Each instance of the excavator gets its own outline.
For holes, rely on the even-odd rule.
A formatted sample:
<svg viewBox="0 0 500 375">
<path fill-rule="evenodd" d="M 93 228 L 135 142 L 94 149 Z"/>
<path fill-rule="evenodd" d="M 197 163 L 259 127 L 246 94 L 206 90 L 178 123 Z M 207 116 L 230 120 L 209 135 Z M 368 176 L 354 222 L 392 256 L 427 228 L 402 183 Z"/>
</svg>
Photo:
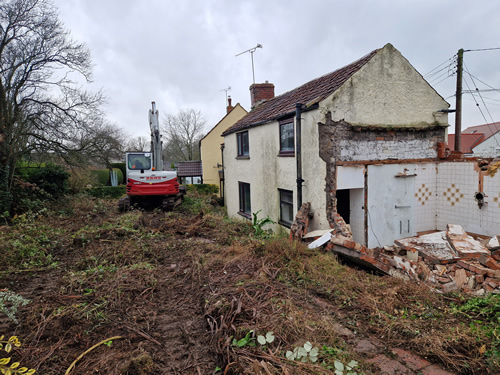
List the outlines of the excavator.
<svg viewBox="0 0 500 375">
<path fill-rule="evenodd" d="M 176 171 L 163 171 L 162 144 L 159 123 L 159 113 L 154 102 L 152 102 L 152 109 L 149 110 L 149 121 L 151 132 L 151 148 L 150 152 L 126 152 L 126 192 L 127 196 L 119 199 L 119 211 L 128 211 L 132 205 L 160 207 L 165 211 L 170 211 L 180 204 L 185 194 L 185 187 L 179 185 Z"/>
</svg>

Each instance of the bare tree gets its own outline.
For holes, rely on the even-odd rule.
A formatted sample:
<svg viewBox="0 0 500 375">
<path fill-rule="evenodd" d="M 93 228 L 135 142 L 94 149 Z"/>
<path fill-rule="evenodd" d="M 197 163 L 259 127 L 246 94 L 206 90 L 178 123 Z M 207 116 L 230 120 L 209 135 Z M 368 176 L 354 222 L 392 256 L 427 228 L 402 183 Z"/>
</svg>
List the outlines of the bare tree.
<svg viewBox="0 0 500 375">
<path fill-rule="evenodd" d="M 164 127 L 163 131 L 166 136 L 166 141 L 164 146 L 166 160 L 181 161 L 200 160 L 199 142 L 203 136 L 206 121 L 199 110 L 191 109 L 181 109 L 177 115 L 167 114 L 163 121 Z"/>
<path fill-rule="evenodd" d="M 17 160 L 32 151 L 57 153 L 65 157 L 76 152 L 84 150 L 90 143 L 80 141 L 89 138 L 102 114 L 99 109 L 103 99 L 101 92 L 91 93 L 78 88 L 81 83 L 75 82 L 80 77 L 90 83 L 92 65 L 89 51 L 86 46 L 73 41 L 58 19 L 57 11 L 50 0 L 5 0 L 0 3 L 0 214 L 9 210 L 11 201 L 9 181 Z"/>
<path fill-rule="evenodd" d="M 151 145 L 151 141 L 145 137 L 141 136 L 138 136 L 138 137 L 131 139 L 126 146 L 127 150 L 132 151 L 136 151 L 143 152 L 150 151 Z"/>
</svg>

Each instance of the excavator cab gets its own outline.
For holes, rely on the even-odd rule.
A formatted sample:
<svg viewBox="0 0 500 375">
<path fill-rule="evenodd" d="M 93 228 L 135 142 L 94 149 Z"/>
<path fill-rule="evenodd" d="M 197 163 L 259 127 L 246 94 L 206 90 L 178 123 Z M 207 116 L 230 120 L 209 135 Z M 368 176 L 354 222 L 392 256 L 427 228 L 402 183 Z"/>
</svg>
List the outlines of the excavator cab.
<svg viewBox="0 0 500 375">
<path fill-rule="evenodd" d="M 127 168 L 130 170 L 150 170 L 152 165 L 151 158 L 151 153 L 127 153 Z"/>
</svg>

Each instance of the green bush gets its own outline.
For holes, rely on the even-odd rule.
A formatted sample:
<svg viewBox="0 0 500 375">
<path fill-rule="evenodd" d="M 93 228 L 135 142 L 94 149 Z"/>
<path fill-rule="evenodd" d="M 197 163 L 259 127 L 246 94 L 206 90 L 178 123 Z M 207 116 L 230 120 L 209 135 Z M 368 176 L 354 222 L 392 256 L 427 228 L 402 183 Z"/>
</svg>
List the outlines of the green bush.
<svg viewBox="0 0 500 375">
<path fill-rule="evenodd" d="M 118 185 L 122 185 L 124 182 L 124 174 L 123 174 L 121 169 L 117 168 L 113 168 L 113 172 L 114 170 L 117 174 L 118 181 Z"/>
<path fill-rule="evenodd" d="M 94 177 L 94 185 L 106 186 L 109 185 L 110 175 L 109 170 L 107 169 L 100 169 L 96 170 L 93 170 L 92 173 Z"/>
<path fill-rule="evenodd" d="M 126 164 L 125 162 L 121 162 L 119 163 L 111 163 L 111 167 L 114 169 L 116 168 L 120 169 L 123 177 L 127 176 L 126 175 Z M 119 184 L 122 184 L 123 182 L 124 181 L 120 182 L 120 176 L 119 179 Z"/>
<path fill-rule="evenodd" d="M 36 187 L 43 191 L 42 198 L 57 199 L 65 195 L 68 191 L 68 181 L 70 174 L 64 170 L 61 166 L 50 163 L 43 166 L 36 167 L 26 166 L 17 167 L 16 175 L 18 176 L 25 182 L 36 185 Z"/>
<path fill-rule="evenodd" d="M 190 184 L 192 185 L 187 185 L 187 190 L 190 191 L 198 191 L 199 193 L 206 194 L 216 194 L 219 192 L 219 188 L 217 185 L 211 184 Z"/>
<path fill-rule="evenodd" d="M 124 185 L 121 185 L 117 186 L 101 186 L 92 188 L 88 190 L 88 194 L 91 196 L 98 198 L 119 198 L 123 196 L 126 192 L 126 186 Z"/>
</svg>

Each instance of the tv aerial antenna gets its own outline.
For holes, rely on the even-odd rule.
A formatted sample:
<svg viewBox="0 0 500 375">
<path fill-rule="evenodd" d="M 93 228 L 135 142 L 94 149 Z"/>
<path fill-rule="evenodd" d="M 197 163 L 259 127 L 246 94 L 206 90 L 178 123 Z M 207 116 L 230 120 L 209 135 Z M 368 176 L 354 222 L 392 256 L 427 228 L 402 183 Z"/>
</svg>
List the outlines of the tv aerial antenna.
<svg viewBox="0 0 500 375">
<path fill-rule="evenodd" d="M 254 64 L 253 55 L 257 48 L 262 48 L 264 47 L 260 44 L 257 44 L 257 46 L 250 49 L 244 51 L 234 56 L 236 57 L 245 53 L 249 52 L 251 55 L 252 66 L 253 82 L 255 84 Z"/>
<path fill-rule="evenodd" d="M 221 90 L 219 91 L 225 91 L 226 99 L 226 106 L 228 102 L 228 91 L 232 90 L 231 89 L 231 86 L 228 86 L 228 87 Z"/>
</svg>

